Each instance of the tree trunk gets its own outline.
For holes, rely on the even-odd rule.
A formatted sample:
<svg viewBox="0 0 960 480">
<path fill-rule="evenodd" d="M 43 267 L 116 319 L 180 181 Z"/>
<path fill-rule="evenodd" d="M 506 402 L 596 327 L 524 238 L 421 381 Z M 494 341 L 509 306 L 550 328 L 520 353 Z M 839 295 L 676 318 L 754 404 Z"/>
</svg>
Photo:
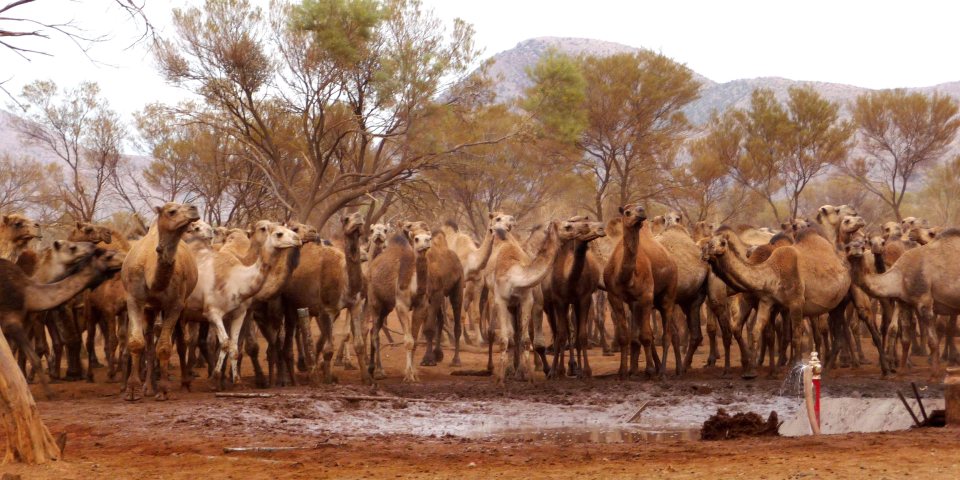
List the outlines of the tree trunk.
<svg viewBox="0 0 960 480">
<path fill-rule="evenodd" d="M 6 450 L 3 460 L 4 464 L 14 461 L 32 464 L 39 464 L 60 458 L 61 452 L 55 440 L 41 420 L 34 398 L 4 336 L 0 333 L 0 413 L 6 437 Z"/>
</svg>

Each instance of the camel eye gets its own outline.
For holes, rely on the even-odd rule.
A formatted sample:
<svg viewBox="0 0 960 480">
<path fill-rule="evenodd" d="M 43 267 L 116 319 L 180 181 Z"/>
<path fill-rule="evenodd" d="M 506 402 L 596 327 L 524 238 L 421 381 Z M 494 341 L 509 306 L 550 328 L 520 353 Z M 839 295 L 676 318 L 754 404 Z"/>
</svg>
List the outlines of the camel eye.
<svg viewBox="0 0 960 480">
<path fill-rule="evenodd" d="M 281 238 L 283 237 L 283 233 L 282 232 L 278 232 L 277 234 L 276 232 L 276 236 L 277 238 Z"/>
<path fill-rule="evenodd" d="M 19 228 L 23 226 L 23 222 L 19 221 L 18 222 L 17 221 L 15 225 L 18 229 Z"/>
</svg>

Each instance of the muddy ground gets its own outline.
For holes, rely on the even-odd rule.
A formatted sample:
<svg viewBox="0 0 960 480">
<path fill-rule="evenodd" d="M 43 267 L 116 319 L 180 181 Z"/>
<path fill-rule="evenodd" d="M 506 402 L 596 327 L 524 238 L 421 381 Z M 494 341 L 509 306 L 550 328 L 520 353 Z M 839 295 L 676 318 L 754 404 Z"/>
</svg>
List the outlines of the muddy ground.
<svg viewBox="0 0 960 480">
<path fill-rule="evenodd" d="M 783 370 L 775 379 L 741 380 L 738 375 L 722 376 L 718 368 L 703 368 L 705 351 L 695 358 L 696 370 L 682 379 L 617 381 L 612 375 L 618 365 L 617 357 L 601 357 L 599 349 L 590 350 L 595 379 L 582 381 L 574 379 L 546 382 L 540 373 L 532 384 L 513 381 L 504 388 L 495 388 L 488 377 L 450 376 L 449 354 L 440 367 L 421 368 L 421 384 L 400 384 L 403 347 L 387 347 L 384 362 L 388 377 L 375 387 L 360 386 L 357 372 L 337 369 L 338 385 L 259 390 L 246 385 L 232 391 L 272 393 L 270 398 L 216 398 L 202 377 L 194 382 L 194 392 L 176 392 L 171 401 L 126 403 L 119 397 L 119 384 L 103 383 L 104 370 L 97 370 L 98 383 L 55 383 L 56 398 L 38 403 L 50 431 L 69 435 L 64 461 L 37 467 L 0 465 L 0 472 L 18 474 L 25 479 L 159 478 L 184 479 L 215 478 L 570 478 L 574 476 L 600 478 L 905 478 L 960 478 L 960 435 L 953 429 L 706 442 L 698 439 L 697 427 L 720 406 L 730 412 L 755 411 L 765 418 L 772 409 L 785 419 L 797 416 L 800 403 L 798 378 Z M 930 383 L 925 361 L 916 356 L 914 370 L 881 380 L 877 366 L 833 370 L 824 377 L 824 397 L 890 398 L 916 380 L 927 398 L 942 398 L 942 387 Z M 224 447 L 291 446 L 306 449 L 272 453 L 224 453 Z M 486 365 L 485 354 L 464 353 L 464 369 L 477 370 Z M 345 400 L 345 396 L 384 396 L 408 398 L 381 402 Z M 645 403 L 638 424 L 625 423 Z M 431 399 L 439 402 L 424 403 L 408 399 Z"/>
</svg>

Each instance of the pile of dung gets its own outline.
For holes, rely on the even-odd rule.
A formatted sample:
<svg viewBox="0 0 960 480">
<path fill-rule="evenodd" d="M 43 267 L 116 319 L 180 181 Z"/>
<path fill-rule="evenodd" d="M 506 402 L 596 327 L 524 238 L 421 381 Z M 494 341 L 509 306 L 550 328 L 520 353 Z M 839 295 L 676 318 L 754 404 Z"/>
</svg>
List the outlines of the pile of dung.
<svg viewBox="0 0 960 480">
<path fill-rule="evenodd" d="M 701 428 L 701 440 L 727 440 L 745 437 L 766 436 L 779 436 L 778 431 L 780 424 L 776 411 L 772 411 L 766 421 L 759 415 L 753 412 L 743 413 L 738 413 L 732 416 L 723 409 L 718 409 L 716 413 L 704 422 Z"/>
</svg>

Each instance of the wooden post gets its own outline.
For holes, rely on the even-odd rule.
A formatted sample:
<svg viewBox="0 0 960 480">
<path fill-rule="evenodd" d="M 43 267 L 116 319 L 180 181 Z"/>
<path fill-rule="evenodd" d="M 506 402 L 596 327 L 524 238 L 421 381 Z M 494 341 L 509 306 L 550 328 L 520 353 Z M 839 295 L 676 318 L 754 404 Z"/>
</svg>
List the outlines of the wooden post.
<svg viewBox="0 0 960 480">
<path fill-rule="evenodd" d="M 6 449 L 3 459 L 4 464 L 14 461 L 32 464 L 45 463 L 52 460 L 58 460 L 61 456 L 61 450 L 40 417 L 38 409 L 24 377 L 4 336 L 0 332 L 0 413 L 6 437 Z"/>
</svg>

